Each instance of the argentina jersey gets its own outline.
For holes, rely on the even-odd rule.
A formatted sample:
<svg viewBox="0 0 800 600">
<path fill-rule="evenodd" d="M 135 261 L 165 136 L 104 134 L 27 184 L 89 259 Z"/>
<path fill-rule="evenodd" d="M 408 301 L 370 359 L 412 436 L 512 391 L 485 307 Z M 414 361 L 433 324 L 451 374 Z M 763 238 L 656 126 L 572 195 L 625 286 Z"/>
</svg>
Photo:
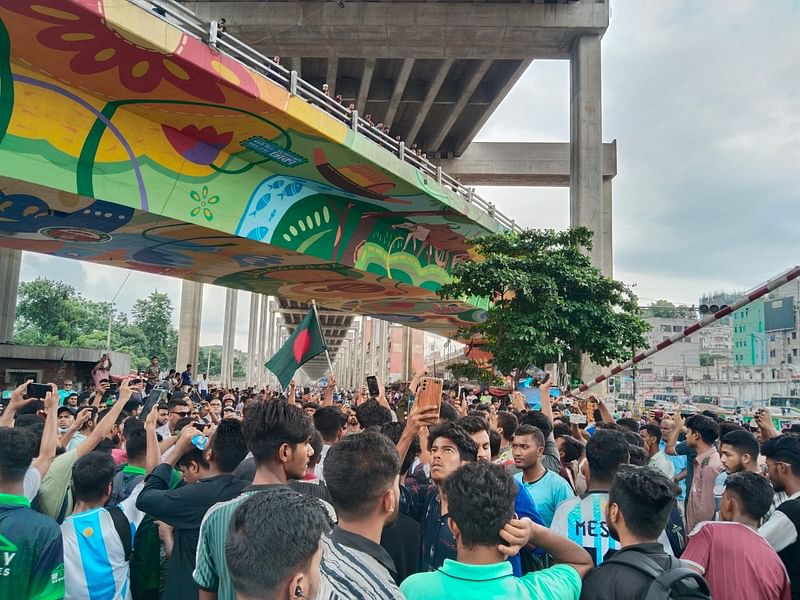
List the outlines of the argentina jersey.
<svg viewBox="0 0 800 600">
<path fill-rule="evenodd" d="M 621 548 L 621 544 L 611 537 L 606 520 L 606 508 L 608 501 L 608 493 L 603 491 L 589 491 L 581 498 L 576 497 L 563 501 L 557 508 L 552 522 L 551 529 L 566 537 L 586 550 L 592 557 L 595 566 L 599 566 L 606 559 Z M 666 534 L 663 530 L 657 541 L 664 547 L 666 553 L 672 555 L 672 551 Z"/>
<path fill-rule="evenodd" d="M 65 589 L 65 597 L 71 600 L 131 600 L 129 567 L 122 541 L 116 529 L 110 513 L 106 508 L 99 507 L 67 517 L 61 527 L 64 551 Z M 119 505 L 130 526 L 132 540 L 144 514 L 135 507 L 135 502 L 144 484 L 140 483 L 131 495 Z"/>
<path fill-rule="evenodd" d="M 600 566 L 609 550 L 616 551 L 621 547 L 620 543 L 613 539 L 610 535 L 605 517 L 606 505 L 608 501 L 608 494 L 604 492 L 588 492 L 583 498 L 575 497 L 562 502 L 556 509 L 551 528 L 558 533 L 566 537 L 583 548 L 592 556 L 595 566 Z"/>
</svg>

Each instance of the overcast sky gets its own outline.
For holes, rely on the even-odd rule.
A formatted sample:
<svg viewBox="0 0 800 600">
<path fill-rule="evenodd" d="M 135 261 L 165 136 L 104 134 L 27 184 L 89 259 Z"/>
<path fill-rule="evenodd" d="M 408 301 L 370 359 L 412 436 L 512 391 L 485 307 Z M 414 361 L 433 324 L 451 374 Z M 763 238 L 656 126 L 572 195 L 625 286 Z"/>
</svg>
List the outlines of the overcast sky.
<svg viewBox="0 0 800 600">
<path fill-rule="evenodd" d="M 603 40 L 603 141 L 618 141 L 618 174 L 613 182 L 614 277 L 635 286 L 643 303 L 662 298 L 693 304 L 703 292 L 719 289 L 747 289 L 800 261 L 800 25 L 800 3 L 795 0 L 735 0 L 699 1 L 613 0 L 610 26 Z M 562 61 L 536 61 L 524 75 L 478 136 L 480 141 L 569 141 L 569 64 Z M 481 193 L 523 226 L 565 228 L 569 222 L 568 189 L 482 188 Z M 89 298 L 108 301 L 119 291 L 128 271 L 25 253 L 21 277 L 26 281 L 39 275 L 67 281 Z M 180 300 L 179 280 L 133 272 L 123 287 L 116 304 L 127 311 L 136 299 L 156 290 L 169 293 L 177 310 Z M 201 344 L 221 344 L 224 289 L 206 285 Z M 236 347 L 245 348 L 249 299 L 240 293 Z"/>
</svg>

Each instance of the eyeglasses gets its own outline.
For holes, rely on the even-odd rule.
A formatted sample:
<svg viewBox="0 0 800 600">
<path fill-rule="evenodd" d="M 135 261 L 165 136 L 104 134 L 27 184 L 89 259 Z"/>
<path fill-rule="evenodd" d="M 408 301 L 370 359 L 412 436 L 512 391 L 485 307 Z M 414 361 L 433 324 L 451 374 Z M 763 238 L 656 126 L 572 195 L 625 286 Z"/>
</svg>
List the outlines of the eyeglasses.
<svg viewBox="0 0 800 600">
<path fill-rule="evenodd" d="M 172 411 L 171 414 L 175 414 L 182 418 L 184 418 L 188 416 L 190 416 L 191 413 L 189 411 L 183 412 Z"/>
</svg>

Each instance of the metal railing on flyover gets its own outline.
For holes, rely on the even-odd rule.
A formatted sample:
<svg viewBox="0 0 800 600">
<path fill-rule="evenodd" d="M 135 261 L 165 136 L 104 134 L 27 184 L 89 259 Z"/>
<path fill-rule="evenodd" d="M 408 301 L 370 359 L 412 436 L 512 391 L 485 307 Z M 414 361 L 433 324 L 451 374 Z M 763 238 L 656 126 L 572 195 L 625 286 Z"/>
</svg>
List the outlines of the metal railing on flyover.
<svg viewBox="0 0 800 600">
<path fill-rule="evenodd" d="M 127 0 L 133 4 L 152 13 L 188 34 L 196 36 L 204 42 L 282 86 L 292 94 L 316 106 L 343 123 L 422 172 L 425 176 L 450 189 L 469 204 L 474 206 L 492 218 L 503 227 L 515 231 L 522 231 L 515 221 L 497 210 L 494 205 L 477 194 L 474 188 L 465 186 L 426 158 L 406 146 L 404 142 L 391 137 L 359 115 L 357 111 L 350 109 L 299 77 L 296 71 L 289 70 L 224 30 L 218 21 L 207 22 L 187 8 L 172 0 Z"/>
</svg>

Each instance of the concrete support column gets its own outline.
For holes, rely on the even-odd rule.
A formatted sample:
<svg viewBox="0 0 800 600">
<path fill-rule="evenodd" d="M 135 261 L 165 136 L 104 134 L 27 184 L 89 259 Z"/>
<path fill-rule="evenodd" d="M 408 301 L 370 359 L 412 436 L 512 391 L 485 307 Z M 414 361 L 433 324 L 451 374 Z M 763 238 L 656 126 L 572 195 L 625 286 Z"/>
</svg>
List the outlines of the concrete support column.
<svg viewBox="0 0 800 600">
<path fill-rule="evenodd" d="M 260 295 L 254 292 L 250 292 L 250 305 L 248 331 L 248 341 L 247 352 L 248 354 L 246 371 L 247 375 L 247 382 L 250 386 L 255 383 L 256 375 L 255 369 L 257 349 L 259 341 L 258 339 L 260 308 Z"/>
<path fill-rule="evenodd" d="M 13 338 L 19 280 L 21 264 L 22 250 L 0 248 L 0 286 L 0 342 L 11 342 Z"/>
<path fill-rule="evenodd" d="M 594 231 L 593 248 L 591 254 L 592 264 L 604 271 L 602 213 L 603 209 L 601 73 L 601 48 L 600 35 L 583 35 L 574 42 L 570 64 L 571 74 L 570 115 L 571 120 L 570 137 L 570 227 L 585 226 Z"/>
<path fill-rule="evenodd" d="M 192 364 L 194 374 L 198 373 L 199 339 L 202 313 L 203 283 L 186 280 L 182 280 L 181 301 L 179 316 L 179 324 L 176 368 L 179 372 L 183 370 L 187 364 Z"/>
<path fill-rule="evenodd" d="M 612 228 L 613 224 L 612 219 L 612 178 L 603 178 L 602 189 L 602 240 L 603 262 L 603 273 L 609 277 L 613 277 L 613 241 Z"/>
<path fill-rule="evenodd" d="M 257 379 L 257 384 L 261 390 L 266 383 L 266 369 L 264 365 L 267 359 L 268 332 L 270 312 L 270 297 L 262 294 L 261 301 L 261 312 L 259 322 L 259 337 L 258 352 L 256 357 Z"/>
<path fill-rule="evenodd" d="M 236 321 L 238 297 L 238 290 L 228 288 L 226 291 L 226 296 L 223 329 L 223 338 L 221 364 L 221 379 L 223 387 L 231 387 L 233 378 L 233 358 L 236 328 Z"/>
</svg>

